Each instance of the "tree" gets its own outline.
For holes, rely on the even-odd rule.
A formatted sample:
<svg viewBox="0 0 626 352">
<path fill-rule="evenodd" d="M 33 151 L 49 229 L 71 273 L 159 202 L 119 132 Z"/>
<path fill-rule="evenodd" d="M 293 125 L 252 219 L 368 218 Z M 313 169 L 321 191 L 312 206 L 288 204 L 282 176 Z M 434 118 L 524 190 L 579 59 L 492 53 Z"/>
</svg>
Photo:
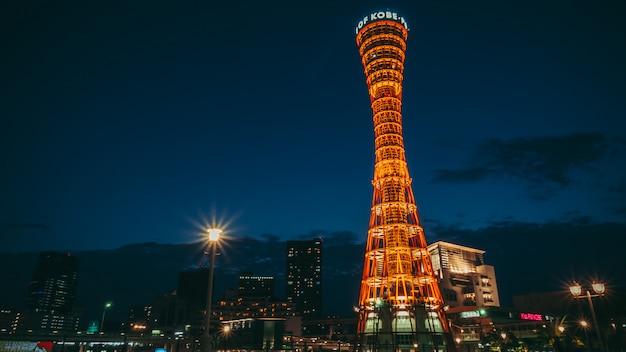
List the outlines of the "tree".
<svg viewBox="0 0 626 352">
<path fill-rule="evenodd" d="M 524 351 L 524 344 L 512 333 L 503 329 L 498 329 L 494 328 L 486 334 L 486 335 L 482 340 L 483 345 L 488 346 L 491 351 L 499 351 L 503 352 L 510 351 Z"/>
<path fill-rule="evenodd" d="M 559 320 L 551 320 L 544 325 L 545 326 L 537 331 L 537 336 L 540 343 L 544 346 L 549 346 L 555 352 L 563 352 L 574 351 L 585 345 L 579 337 L 578 337 L 574 328 L 566 324 L 565 316 Z"/>
</svg>

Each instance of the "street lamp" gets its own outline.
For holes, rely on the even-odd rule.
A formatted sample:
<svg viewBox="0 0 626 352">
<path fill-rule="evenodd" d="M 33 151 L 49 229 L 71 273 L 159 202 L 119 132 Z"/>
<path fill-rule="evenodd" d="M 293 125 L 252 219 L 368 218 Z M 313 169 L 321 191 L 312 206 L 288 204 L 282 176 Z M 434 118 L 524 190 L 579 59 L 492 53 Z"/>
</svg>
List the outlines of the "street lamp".
<svg viewBox="0 0 626 352">
<path fill-rule="evenodd" d="M 588 333 L 589 325 L 587 321 L 583 320 L 582 319 L 579 323 L 583 330 L 585 335 L 585 342 L 586 344 L 590 344 Z"/>
<path fill-rule="evenodd" d="M 103 325 L 104 325 L 106 311 L 112 307 L 112 302 L 108 301 L 106 302 L 105 302 L 102 315 L 100 327 L 99 325 L 99 332 L 101 333 L 103 329 Z"/>
<path fill-rule="evenodd" d="M 590 308 L 592 316 L 593 322 L 599 345 L 601 351 L 604 351 L 603 343 L 601 334 L 597 320 L 594 307 L 592 300 L 592 297 L 597 297 L 603 295 L 606 289 L 604 283 L 592 282 L 591 287 L 595 294 L 592 295 L 588 289 L 585 289 L 585 296 L 583 296 L 583 288 L 578 282 L 574 281 L 574 282 L 569 288 L 571 294 L 576 298 L 581 298 L 586 297 L 588 301 Z"/>
<path fill-rule="evenodd" d="M 217 243 L 222 230 L 215 228 L 207 229 L 210 249 L 210 260 L 208 284 L 207 291 L 206 308 L 205 327 L 201 342 L 201 346 L 202 352 L 211 352 L 211 337 L 209 332 L 210 328 L 212 298 L 214 265 Z"/>
</svg>

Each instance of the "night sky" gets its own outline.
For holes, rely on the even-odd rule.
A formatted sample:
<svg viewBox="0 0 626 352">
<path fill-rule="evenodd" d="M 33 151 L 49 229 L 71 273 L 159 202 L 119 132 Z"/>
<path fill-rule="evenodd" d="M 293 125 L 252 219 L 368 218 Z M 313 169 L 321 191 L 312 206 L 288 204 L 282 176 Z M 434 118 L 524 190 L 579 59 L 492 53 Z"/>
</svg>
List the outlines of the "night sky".
<svg viewBox="0 0 626 352">
<path fill-rule="evenodd" d="M 226 227 L 228 235 L 298 240 L 316 231 L 351 232 L 366 240 L 371 200 L 374 157 L 372 120 L 364 74 L 355 40 L 355 24 L 372 11 L 391 9 L 405 17 L 410 26 L 403 95 L 404 134 L 409 168 L 422 223 L 430 239 L 448 230 L 480 231 L 505 224 L 540 225 L 550 223 L 584 224 L 626 221 L 626 3 L 619 1 L 354 1 L 230 1 L 217 3 L 206 1 L 3 1 L 0 5 L 0 151 L 2 174 L 0 185 L 0 252 L 108 249 L 139 242 L 182 243 L 197 241 L 202 227 L 215 222 Z"/>
</svg>

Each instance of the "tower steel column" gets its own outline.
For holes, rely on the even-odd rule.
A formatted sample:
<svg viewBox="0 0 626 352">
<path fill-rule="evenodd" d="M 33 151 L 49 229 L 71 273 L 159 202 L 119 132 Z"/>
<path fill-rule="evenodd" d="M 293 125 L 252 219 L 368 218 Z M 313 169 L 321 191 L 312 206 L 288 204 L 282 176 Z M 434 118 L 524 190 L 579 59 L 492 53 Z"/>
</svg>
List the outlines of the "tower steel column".
<svg viewBox="0 0 626 352">
<path fill-rule="evenodd" d="M 433 270 L 424 234 L 421 227 L 406 160 L 402 130 L 402 87 L 408 26 L 404 18 L 391 11 L 379 11 L 364 17 L 356 26 L 356 40 L 364 69 L 372 108 L 375 139 L 375 163 L 373 181 L 373 196 L 359 301 L 358 350 L 364 352 L 391 351 L 451 351 L 455 349 L 450 333 L 450 329 L 444 312 L 443 301 L 436 276 Z"/>
</svg>

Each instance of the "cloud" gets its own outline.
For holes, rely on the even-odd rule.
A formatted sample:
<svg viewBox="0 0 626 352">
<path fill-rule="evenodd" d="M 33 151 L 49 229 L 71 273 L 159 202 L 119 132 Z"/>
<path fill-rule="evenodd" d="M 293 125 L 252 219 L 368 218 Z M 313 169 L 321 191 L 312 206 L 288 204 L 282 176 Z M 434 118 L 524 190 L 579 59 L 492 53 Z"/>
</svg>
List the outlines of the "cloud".
<svg viewBox="0 0 626 352">
<path fill-rule="evenodd" d="M 610 211 L 616 214 L 620 214 L 626 217 L 626 206 L 613 206 L 615 207 L 610 207 Z"/>
<path fill-rule="evenodd" d="M 262 238 L 266 241 L 269 242 L 276 242 L 280 240 L 280 237 L 276 235 L 267 233 L 264 233 L 259 236 Z"/>
<path fill-rule="evenodd" d="M 524 180 L 530 196 L 535 199 L 541 200 L 549 198 L 562 188 L 572 184 L 578 172 L 597 172 L 598 163 L 605 157 L 615 157 L 622 153 L 623 142 L 618 139 L 611 140 L 601 133 L 578 133 L 562 136 L 552 136 L 517 138 L 510 140 L 491 139 L 476 146 L 466 167 L 455 169 L 436 169 L 432 182 L 446 182 L 451 183 L 474 182 L 493 177 L 508 178 Z"/>
</svg>

